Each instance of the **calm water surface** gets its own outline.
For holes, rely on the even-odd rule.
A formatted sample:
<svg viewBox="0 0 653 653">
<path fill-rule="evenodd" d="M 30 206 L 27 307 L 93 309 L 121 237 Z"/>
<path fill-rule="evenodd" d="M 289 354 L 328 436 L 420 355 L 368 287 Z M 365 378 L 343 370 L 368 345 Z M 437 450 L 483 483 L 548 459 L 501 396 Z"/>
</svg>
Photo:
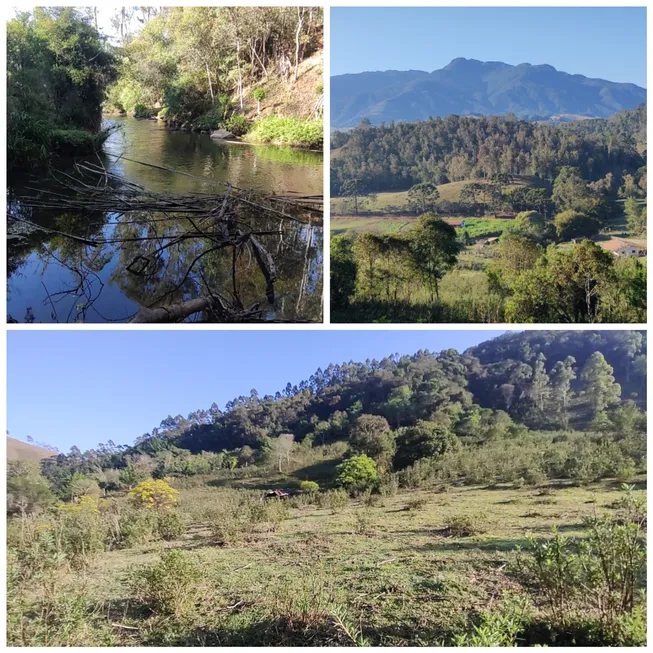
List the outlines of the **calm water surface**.
<svg viewBox="0 0 653 653">
<path fill-rule="evenodd" d="M 19 237 L 10 237 L 8 247 L 8 316 L 19 322 L 121 322 L 161 294 L 160 289 L 175 286 L 185 269 L 183 264 L 193 259 L 205 244 L 190 241 L 172 251 L 158 277 L 145 277 L 126 270 L 132 260 L 143 253 L 144 244 L 108 245 L 94 249 L 53 234 L 40 231 L 26 234 L 23 227 L 10 221 L 10 232 L 19 231 Z M 115 118 L 105 121 L 121 127 L 105 142 L 103 162 L 110 171 L 151 191 L 183 194 L 221 190 L 213 184 L 117 158 L 122 156 L 264 193 L 291 195 L 323 195 L 322 154 L 287 148 L 216 143 L 207 135 L 170 131 L 156 121 Z M 239 296 L 245 306 L 260 300 L 267 319 L 316 320 L 321 317 L 323 231 L 320 227 L 291 224 L 283 226 L 284 235 L 259 238 L 274 258 L 278 275 L 274 305 L 266 304 L 264 278 L 249 256 L 242 256 L 238 261 Z M 89 211 L 84 214 L 55 211 L 31 210 L 21 205 L 19 197 L 46 188 L 63 192 L 45 173 L 11 180 L 8 199 L 11 213 L 53 230 L 98 240 L 142 234 L 132 223 L 134 215 Z M 201 280 L 220 291 L 231 287 L 232 256 L 225 251 L 203 257 L 201 266 L 167 302 L 188 300 L 201 294 Z M 280 224 L 275 220 L 262 219 L 255 224 L 256 230 L 277 230 Z M 58 162 L 54 167 L 71 171 L 69 163 Z"/>
</svg>

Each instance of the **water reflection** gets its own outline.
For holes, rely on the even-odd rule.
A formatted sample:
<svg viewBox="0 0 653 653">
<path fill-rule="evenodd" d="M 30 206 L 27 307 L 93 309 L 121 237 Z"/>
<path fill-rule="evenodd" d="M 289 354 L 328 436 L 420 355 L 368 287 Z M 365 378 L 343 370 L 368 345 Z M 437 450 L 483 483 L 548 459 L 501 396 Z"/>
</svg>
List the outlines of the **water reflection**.
<svg viewBox="0 0 653 653">
<path fill-rule="evenodd" d="M 25 224 L 9 220 L 8 263 L 8 315 L 16 321 L 54 322 L 107 322 L 128 320 L 142 306 L 156 306 L 196 297 L 212 287 L 247 306 L 260 302 L 266 318 L 292 321 L 321 319 L 323 231 L 319 226 L 300 225 L 267 217 L 246 220 L 248 228 L 258 231 L 282 231 L 278 234 L 259 236 L 260 243 L 272 254 L 278 271 L 273 305 L 266 304 L 266 282 L 249 249 L 243 247 L 234 261 L 230 250 L 209 251 L 211 242 L 200 239 L 181 240 L 152 259 L 153 242 L 188 230 L 188 220 L 177 216 L 93 211 L 71 212 L 27 208 L 16 198 L 34 193 L 33 189 L 49 187 L 42 179 L 23 179 L 9 187 L 9 213 L 42 226 L 46 231 L 30 231 Z M 178 193 L 215 192 L 213 184 L 115 158 L 121 155 L 242 187 L 280 194 L 296 193 L 322 195 L 322 162 L 320 154 L 283 149 L 251 147 L 243 145 L 217 145 L 208 136 L 168 131 L 152 121 L 124 120 L 124 128 L 111 136 L 106 146 L 105 165 L 115 173 L 152 191 Z M 72 234 L 80 238 L 104 243 L 96 248 L 59 234 Z M 212 320 L 212 315 L 200 314 L 188 319 Z M 232 273 L 236 269 L 237 287 L 233 288 Z M 189 261 L 200 258 L 189 273 Z"/>
</svg>

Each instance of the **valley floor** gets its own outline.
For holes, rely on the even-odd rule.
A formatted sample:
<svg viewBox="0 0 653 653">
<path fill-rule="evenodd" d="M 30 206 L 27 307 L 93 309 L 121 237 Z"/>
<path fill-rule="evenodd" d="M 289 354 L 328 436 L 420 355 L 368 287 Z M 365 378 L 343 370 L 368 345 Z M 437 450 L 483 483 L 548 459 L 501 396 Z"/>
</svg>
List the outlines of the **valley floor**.
<svg viewBox="0 0 653 653">
<path fill-rule="evenodd" d="M 527 594 L 511 569 L 516 547 L 525 545 L 529 534 L 539 539 L 550 537 L 553 526 L 566 536 L 584 537 L 583 519 L 612 510 L 620 497 L 619 482 L 607 480 L 581 487 L 555 482 L 535 487 L 491 486 L 438 486 L 431 490 L 401 491 L 394 496 L 378 497 L 372 506 L 355 499 L 342 508 L 332 510 L 311 505 L 291 508 L 288 518 L 275 527 L 261 523 L 239 543 L 222 546 L 204 519 L 219 502 L 222 490 L 211 486 L 181 491 L 179 508 L 190 522 L 184 535 L 176 541 L 154 543 L 101 554 L 87 570 L 60 578 L 59 594 L 79 597 L 87 610 L 81 644 L 90 645 L 347 645 L 366 643 L 373 645 L 423 645 L 450 644 L 454 635 L 470 631 L 479 614 L 498 609 L 507 599 L 506 591 L 520 597 Z M 159 615 L 145 608 L 131 597 L 128 580 L 133 569 L 157 561 L 162 551 L 176 549 L 198 562 L 203 576 L 195 591 L 193 610 L 182 618 Z M 452 532 L 451 525 L 465 518 L 478 526 L 477 534 L 466 536 Z M 9 642 L 15 644 L 38 644 L 22 641 L 20 625 L 10 617 Z M 645 496 L 646 478 L 640 475 L 635 481 L 638 496 Z M 542 597 L 531 596 L 535 615 L 542 607 Z M 549 644 L 564 644 L 571 635 L 562 633 L 560 641 Z"/>
</svg>

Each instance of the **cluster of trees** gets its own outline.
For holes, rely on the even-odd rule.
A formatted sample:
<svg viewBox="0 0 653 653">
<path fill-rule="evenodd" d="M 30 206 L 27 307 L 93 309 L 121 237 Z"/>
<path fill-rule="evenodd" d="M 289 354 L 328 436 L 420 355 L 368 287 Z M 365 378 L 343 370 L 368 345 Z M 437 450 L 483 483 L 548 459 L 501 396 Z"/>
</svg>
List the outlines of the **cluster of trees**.
<svg viewBox="0 0 653 653">
<path fill-rule="evenodd" d="M 491 320 L 518 323 L 640 323 L 646 321 L 646 269 L 638 260 L 617 258 L 589 239 L 565 249 L 557 246 L 553 240 L 587 236 L 587 231 L 596 229 L 596 219 L 571 209 L 556 215 L 555 220 L 547 220 L 535 211 L 521 212 L 503 236 L 486 270 L 487 295 L 479 301 L 495 308 Z M 386 316 L 389 308 L 397 307 L 403 317 L 412 312 L 415 287 L 425 288 L 429 294 L 429 306 L 433 309 L 447 308 L 450 297 L 442 299 L 439 292 L 442 278 L 456 265 L 461 244 L 453 227 L 431 214 L 420 217 L 418 227 L 403 234 L 362 233 L 354 241 L 342 235 L 331 239 L 331 300 L 335 318 L 347 321 L 355 314 L 360 321 L 362 308 L 370 307 L 371 315 Z M 455 320 L 476 321 L 478 316 L 461 303 Z M 439 321 L 454 321 L 444 313 Z"/>
<path fill-rule="evenodd" d="M 584 121 L 555 125 L 518 120 L 512 116 L 471 117 L 449 116 L 421 122 L 373 126 L 366 120 L 349 132 L 334 132 L 331 143 L 332 149 L 339 152 L 331 160 L 331 194 L 339 196 L 346 181 L 356 179 L 368 192 L 405 190 L 418 183 L 440 184 L 468 179 L 489 178 L 497 174 L 533 176 L 550 183 L 555 179 L 561 166 L 577 167 L 584 178 L 592 182 L 611 173 L 619 185 L 624 172 L 633 176 L 645 163 L 646 107 L 642 105 L 635 110 L 622 112 L 607 120 Z"/>
<path fill-rule="evenodd" d="M 220 409 L 215 403 L 208 409 L 164 419 L 158 427 L 140 437 L 132 447 L 117 447 L 110 443 L 82 453 L 79 449 L 44 460 L 41 469 L 50 486 L 62 496 L 89 494 L 88 476 L 102 489 L 130 488 L 149 477 L 186 476 L 265 462 L 284 472 L 294 451 L 346 440 L 353 454 L 369 456 L 380 469 L 403 469 L 418 460 L 455 450 L 462 442 L 479 443 L 498 436 L 518 437 L 529 427 L 541 429 L 588 429 L 624 433 L 643 429 L 644 420 L 640 409 L 645 408 L 646 335 L 635 331 L 529 332 L 504 336 L 460 354 L 452 349 L 436 354 L 422 350 L 411 356 L 395 354 L 380 360 L 331 364 L 295 386 L 289 382 L 283 391 L 261 397 L 254 389 L 248 396 L 239 396 Z"/>
<path fill-rule="evenodd" d="M 142 28 L 136 35 L 129 30 L 130 16 L 118 13 L 117 20 L 121 27 L 119 79 L 110 89 L 107 104 L 117 110 L 145 114 L 153 108 L 163 109 L 168 119 L 191 121 L 203 116 L 207 126 L 215 128 L 225 115 L 236 110 L 243 111 L 246 102 L 255 102 L 259 113 L 266 94 L 266 84 L 271 80 L 282 80 L 290 86 L 297 81 L 299 64 L 321 46 L 323 10 L 312 7 L 163 7 L 159 8 L 140 8 Z M 232 97 L 236 97 L 236 106 L 232 106 Z"/>
<path fill-rule="evenodd" d="M 107 87 L 117 78 L 117 60 L 93 24 L 93 17 L 89 11 L 66 7 L 48 7 L 20 13 L 7 23 L 7 160 L 9 168 L 23 167 L 47 161 L 53 153 L 66 154 L 92 151 L 101 144 L 108 134 L 101 132 L 101 109 Z"/>
</svg>

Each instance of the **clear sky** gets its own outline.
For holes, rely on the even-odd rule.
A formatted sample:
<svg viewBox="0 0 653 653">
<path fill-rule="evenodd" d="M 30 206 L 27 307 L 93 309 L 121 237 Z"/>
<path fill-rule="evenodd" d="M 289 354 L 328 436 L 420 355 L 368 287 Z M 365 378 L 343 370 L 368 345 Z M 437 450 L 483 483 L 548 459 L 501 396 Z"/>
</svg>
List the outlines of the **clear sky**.
<svg viewBox="0 0 653 653">
<path fill-rule="evenodd" d="M 422 70 L 430 72 L 443 67 L 455 58 L 462 57 L 490 61 L 501 61 L 514 65 L 521 63 L 548 64 L 565 72 L 621 82 L 631 82 L 646 88 L 646 9 L 642 7 L 500 7 L 363 8 L 334 7 L 331 11 L 331 75 L 382 70 Z"/>
<path fill-rule="evenodd" d="M 488 330 L 432 331 L 195 331 L 186 331 L 10 331 L 8 335 L 7 418 L 9 435 L 24 441 L 28 435 L 38 441 L 53 445 L 66 453 L 74 444 L 83 449 L 112 440 L 117 444 L 132 444 L 137 437 L 157 426 L 168 415 L 187 414 L 197 409 L 207 409 L 215 401 L 221 408 L 228 401 L 255 388 L 262 395 L 281 391 L 289 381 L 294 385 L 307 378 L 319 367 L 351 360 L 379 359 L 394 353 L 411 354 L 420 349 L 435 351 L 452 348 L 460 351 L 503 333 Z"/>
</svg>

